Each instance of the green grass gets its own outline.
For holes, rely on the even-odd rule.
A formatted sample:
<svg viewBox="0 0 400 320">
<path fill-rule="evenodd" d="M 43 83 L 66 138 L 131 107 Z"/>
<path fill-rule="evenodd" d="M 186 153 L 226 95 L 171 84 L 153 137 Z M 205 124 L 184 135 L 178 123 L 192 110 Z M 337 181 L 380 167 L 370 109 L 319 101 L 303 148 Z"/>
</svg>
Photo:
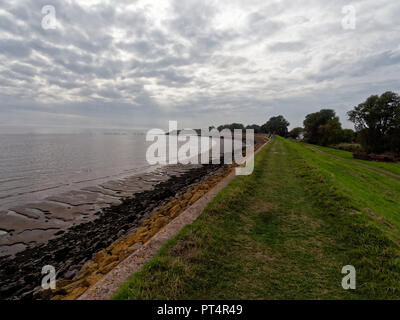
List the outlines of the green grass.
<svg viewBox="0 0 400 320">
<path fill-rule="evenodd" d="M 341 158 L 349 160 L 352 160 L 353 162 L 377 168 L 382 169 L 399 176 L 399 180 L 400 178 L 400 164 L 398 163 L 389 163 L 370 161 L 355 159 L 353 157 L 351 152 L 341 150 L 337 149 L 320 146 L 314 145 L 311 146 L 322 151 Z M 304 143 L 304 145 L 308 145 L 306 144 Z"/>
<path fill-rule="evenodd" d="M 113 299 L 398 299 L 400 295 L 400 265 L 398 244 L 400 225 L 400 196 L 399 183 L 375 171 L 353 163 L 351 159 L 341 159 L 329 153 L 320 153 L 310 150 L 304 145 L 279 138 L 274 140 L 256 156 L 255 169 L 251 176 L 235 178 L 206 208 L 197 220 L 191 225 L 187 226 L 164 246 L 158 255 L 125 283 Z M 342 266 L 354 265 L 357 271 L 357 289 L 348 291 L 341 288 Z"/>
</svg>

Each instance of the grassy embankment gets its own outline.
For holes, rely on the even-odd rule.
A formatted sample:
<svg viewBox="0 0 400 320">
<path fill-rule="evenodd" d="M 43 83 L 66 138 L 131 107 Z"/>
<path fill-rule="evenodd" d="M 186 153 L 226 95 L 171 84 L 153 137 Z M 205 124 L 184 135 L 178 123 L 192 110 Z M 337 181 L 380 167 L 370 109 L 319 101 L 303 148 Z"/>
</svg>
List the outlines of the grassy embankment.
<svg viewBox="0 0 400 320">
<path fill-rule="evenodd" d="M 365 299 L 400 298 L 400 261 L 399 257 L 400 231 L 400 184 L 395 175 L 399 172 L 399 164 L 389 164 L 365 163 L 351 159 L 351 155 L 345 152 L 326 148 L 309 149 L 307 145 L 292 142 L 279 138 L 273 141 L 256 156 L 255 172 L 249 177 L 237 177 L 208 205 L 199 218 L 167 243 L 155 258 L 131 278 L 114 298 L 120 299 Z M 357 289 L 346 291 L 341 287 L 341 270 L 344 265 L 354 265 L 357 271 Z"/>
</svg>

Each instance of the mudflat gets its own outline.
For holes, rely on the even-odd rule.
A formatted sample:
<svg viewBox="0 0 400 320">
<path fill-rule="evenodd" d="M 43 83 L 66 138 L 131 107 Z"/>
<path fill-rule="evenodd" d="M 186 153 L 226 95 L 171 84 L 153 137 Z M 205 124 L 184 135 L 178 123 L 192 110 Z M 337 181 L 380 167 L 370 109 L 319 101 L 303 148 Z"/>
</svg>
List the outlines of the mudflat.
<svg viewBox="0 0 400 320">
<path fill-rule="evenodd" d="M 92 259 L 92 255 L 111 244 L 125 233 L 135 229 L 159 207 L 164 205 L 184 192 L 191 186 L 197 183 L 206 176 L 211 175 L 221 169 L 224 165 L 169 165 L 150 173 L 121 180 L 108 182 L 102 185 L 51 197 L 40 203 L 27 205 L 12 212 L 2 212 L 0 228 L 8 233 L 0 237 L 4 257 L 0 257 L 0 280 L 2 284 L 0 291 L 0 299 L 15 298 L 37 298 L 40 290 L 41 274 L 42 266 L 51 265 L 57 269 L 57 278 L 72 279 L 82 268 L 86 262 Z M 11 249 L 23 250 L 12 255 Z M 7 257 L 4 252 L 8 253 Z"/>
</svg>

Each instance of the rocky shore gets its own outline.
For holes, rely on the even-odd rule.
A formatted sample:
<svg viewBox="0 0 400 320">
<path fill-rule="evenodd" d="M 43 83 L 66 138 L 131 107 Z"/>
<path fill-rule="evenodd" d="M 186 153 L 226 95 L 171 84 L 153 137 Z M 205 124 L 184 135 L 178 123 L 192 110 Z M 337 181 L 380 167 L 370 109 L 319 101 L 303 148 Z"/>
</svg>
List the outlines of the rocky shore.
<svg viewBox="0 0 400 320">
<path fill-rule="evenodd" d="M 87 222 L 83 222 L 67 229 L 46 242 L 29 248 L 12 256 L 0 257 L 0 299 L 42 299 L 51 298 L 51 290 L 43 291 L 40 285 L 42 277 L 41 271 L 43 266 L 48 265 L 54 266 L 57 272 L 57 285 L 63 287 L 63 283 L 68 284 L 80 274 L 91 262 L 99 258 L 96 253 L 107 248 L 123 236 L 133 232 L 141 226 L 157 209 L 165 206 L 182 195 L 190 188 L 211 176 L 224 169 L 224 165 L 192 165 L 186 166 L 176 165 L 163 168 L 168 174 L 152 183 L 152 187 L 145 191 L 133 193 L 129 198 L 123 199 L 118 203 L 98 211 L 94 214 L 94 218 Z M 108 269 L 114 265 L 109 263 Z"/>
</svg>

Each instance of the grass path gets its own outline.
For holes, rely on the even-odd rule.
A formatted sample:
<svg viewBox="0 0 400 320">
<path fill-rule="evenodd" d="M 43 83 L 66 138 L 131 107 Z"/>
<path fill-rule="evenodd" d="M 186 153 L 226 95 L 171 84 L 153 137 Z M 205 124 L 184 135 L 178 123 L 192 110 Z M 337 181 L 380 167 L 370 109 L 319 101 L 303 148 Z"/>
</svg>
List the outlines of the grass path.
<svg viewBox="0 0 400 320">
<path fill-rule="evenodd" d="M 235 178 L 206 208 L 195 222 L 185 228 L 165 245 L 156 257 L 122 287 L 114 299 L 363 299 L 400 298 L 400 257 L 396 240 L 400 229 L 399 208 L 395 202 L 400 203 L 399 184 L 368 169 L 342 161 L 327 154 L 316 153 L 299 144 L 277 138 L 256 155 L 255 170 L 251 176 Z M 349 291 L 341 289 L 342 266 L 354 265 L 357 271 L 357 289 Z M 373 183 L 373 190 L 368 192 Z"/>
</svg>

